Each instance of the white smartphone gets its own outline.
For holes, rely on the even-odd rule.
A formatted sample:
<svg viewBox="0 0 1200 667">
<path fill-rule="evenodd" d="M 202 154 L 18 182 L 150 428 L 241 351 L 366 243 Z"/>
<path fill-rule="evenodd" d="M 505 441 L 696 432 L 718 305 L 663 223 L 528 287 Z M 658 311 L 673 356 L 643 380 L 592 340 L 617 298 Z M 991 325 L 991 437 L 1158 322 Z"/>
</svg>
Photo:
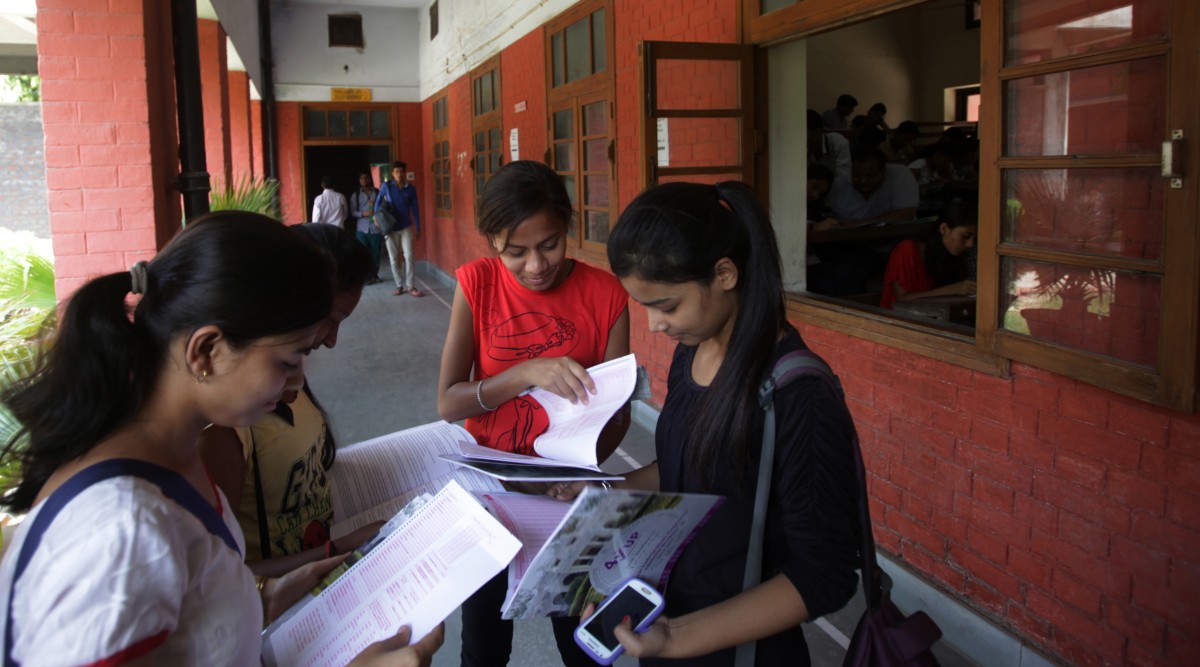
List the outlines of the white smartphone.
<svg viewBox="0 0 1200 667">
<path fill-rule="evenodd" d="M 635 632 L 643 631 L 662 613 L 665 602 L 663 597 L 653 586 L 633 577 L 621 585 L 614 594 L 605 599 L 592 616 L 575 630 L 574 637 L 577 644 L 599 664 L 610 665 L 625 651 L 614 634 L 614 629 L 627 615 L 630 619 Z"/>
</svg>

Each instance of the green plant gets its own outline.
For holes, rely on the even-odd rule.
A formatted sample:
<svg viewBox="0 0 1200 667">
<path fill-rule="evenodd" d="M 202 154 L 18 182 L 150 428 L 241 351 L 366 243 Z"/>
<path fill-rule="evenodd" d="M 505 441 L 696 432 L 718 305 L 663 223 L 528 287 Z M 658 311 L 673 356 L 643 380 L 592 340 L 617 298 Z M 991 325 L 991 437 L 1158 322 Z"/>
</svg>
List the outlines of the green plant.
<svg viewBox="0 0 1200 667">
<path fill-rule="evenodd" d="M 40 78 L 36 75 L 8 75 L 0 78 L 0 101 L 7 102 L 40 102 Z"/>
<path fill-rule="evenodd" d="M 57 313 L 52 256 L 48 241 L 37 239 L 29 234 L 0 229 L 0 391 L 33 371 L 40 346 L 53 326 Z M 20 430 L 20 425 L 3 404 L 0 404 L 0 445 L 9 443 Z M 0 468 L 0 488 L 9 486 L 15 472 L 10 464 Z"/>
<path fill-rule="evenodd" d="M 272 179 L 264 179 L 246 175 L 237 184 L 214 187 L 210 194 L 210 211 L 235 210 L 256 212 L 280 220 L 281 216 L 278 207 L 278 198 L 279 182 Z"/>
</svg>

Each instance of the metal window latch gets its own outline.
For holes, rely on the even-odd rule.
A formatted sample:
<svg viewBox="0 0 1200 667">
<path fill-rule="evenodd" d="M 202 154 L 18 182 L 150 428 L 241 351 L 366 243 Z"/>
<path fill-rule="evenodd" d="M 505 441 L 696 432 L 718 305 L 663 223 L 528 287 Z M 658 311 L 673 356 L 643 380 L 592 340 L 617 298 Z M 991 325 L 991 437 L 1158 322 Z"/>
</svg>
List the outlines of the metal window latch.
<svg viewBox="0 0 1200 667">
<path fill-rule="evenodd" d="M 1174 189 L 1181 189 L 1183 185 L 1183 168 L 1184 134 L 1182 129 L 1172 129 L 1171 134 L 1171 139 L 1162 142 L 1161 165 L 1161 173 L 1162 177 L 1170 180 L 1170 187 Z"/>
</svg>

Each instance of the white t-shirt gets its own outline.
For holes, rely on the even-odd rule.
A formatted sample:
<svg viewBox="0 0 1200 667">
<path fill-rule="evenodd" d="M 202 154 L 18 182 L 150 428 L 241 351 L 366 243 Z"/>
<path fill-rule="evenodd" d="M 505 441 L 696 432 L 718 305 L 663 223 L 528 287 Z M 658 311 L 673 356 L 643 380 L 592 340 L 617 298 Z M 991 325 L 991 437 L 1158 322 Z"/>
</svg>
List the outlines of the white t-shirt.
<svg viewBox="0 0 1200 667">
<path fill-rule="evenodd" d="M 867 198 L 855 190 L 850 178 L 836 177 L 826 199 L 827 204 L 839 219 L 859 220 L 889 213 L 893 211 L 917 207 L 919 203 L 919 189 L 915 179 L 907 166 L 895 164 L 885 164 L 886 171 L 882 184 Z"/>
<path fill-rule="evenodd" d="M 37 505 L 22 522 L 0 565 L 0 608 L 6 609 L 12 594 L 13 657 L 24 665 L 80 665 L 112 658 L 118 664 L 145 654 L 154 665 L 260 665 L 262 607 L 252 574 L 243 562 L 244 542 L 233 512 L 218 489 L 222 518 L 241 550 L 235 553 L 220 537 L 212 535 L 196 517 L 168 498 L 152 483 L 136 477 L 115 477 L 92 485 L 64 506 L 42 536 L 42 540 L 13 591 L 13 574 L 27 531 L 45 503 Z M 0 637 L 8 620 L 0 615 Z"/>
</svg>

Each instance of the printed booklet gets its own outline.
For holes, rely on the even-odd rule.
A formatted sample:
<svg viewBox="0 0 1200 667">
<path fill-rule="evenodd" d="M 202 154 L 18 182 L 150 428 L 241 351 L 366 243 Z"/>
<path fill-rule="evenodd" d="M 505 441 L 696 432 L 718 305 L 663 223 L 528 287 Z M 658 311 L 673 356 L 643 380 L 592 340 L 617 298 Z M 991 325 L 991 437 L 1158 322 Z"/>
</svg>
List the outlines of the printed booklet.
<svg viewBox="0 0 1200 667">
<path fill-rule="evenodd" d="M 453 479 L 434 495 L 419 497 L 383 527 L 381 532 L 326 577 L 319 586 L 263 631 L 263 660 L 268 667 L 298 665 L 342 667 L 370 644 L 393 635 L 402 625 L 411 625 L 413 642 L 425 636 L 511 560 L 521 544 Z"/>
<path fill-rule="evenodd" d="M 501 614 L 506 619 L 579 615 L 588 603 L 599 603 L 632 576 L 664 588 L 676 559 L 724 499 L 720 496 L 610 489 L 589 486 L 570 504 L 545 496 L 486 492 L 479 495 L 484 504 L 523 544 L 509 567 L 509 589 Z"/>
</svg>

